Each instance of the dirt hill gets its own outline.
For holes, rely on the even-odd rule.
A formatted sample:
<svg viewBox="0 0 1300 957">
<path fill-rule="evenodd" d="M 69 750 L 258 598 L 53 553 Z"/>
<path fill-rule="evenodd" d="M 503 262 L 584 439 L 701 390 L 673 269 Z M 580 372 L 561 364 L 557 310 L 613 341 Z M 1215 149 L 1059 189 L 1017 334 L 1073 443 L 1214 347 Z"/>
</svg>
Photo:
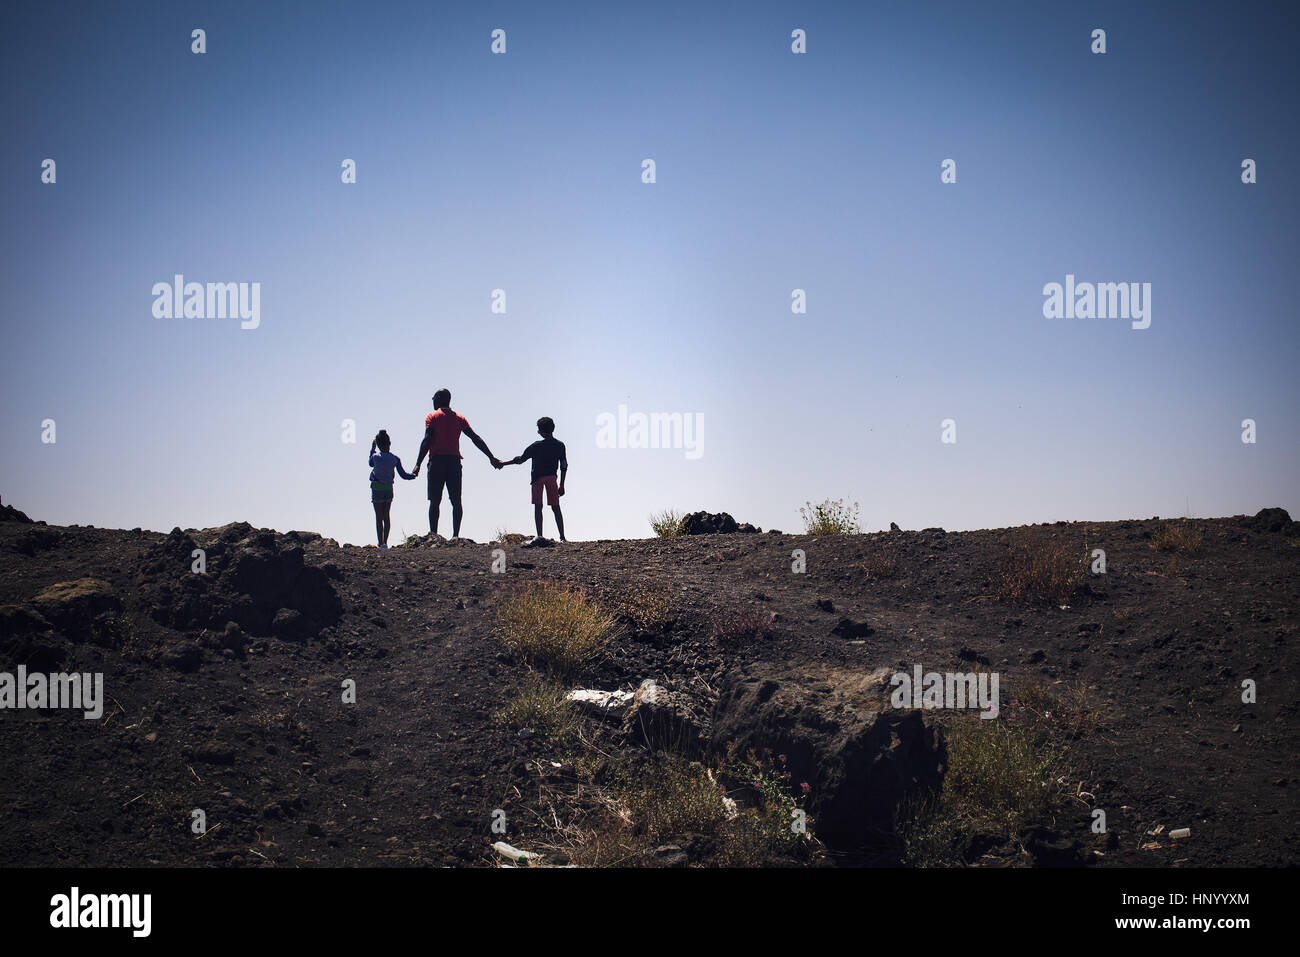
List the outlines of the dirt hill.
<svg viewBox="0 0 1300 957">
<path fill-rule="evenodd" d="M 910 864 L 1146 866 L 1270 866 L 1298 864 L 1296 654 L 1300 538 L 1286 513 L 1207 520 L 1064 524 L 946 534 L 942 529 L 815 537 L 761 533 L 570 543 L 544 548 L 421 540 L 387 550 L 342 546 L 312 533 L 259 531 L 246 525 L 162 533 L 48 526 L 7 509 L 0 524 L 0 671 L 103 672 L 105 707 L 98 721 L 71 710 L 0 710 L 0 864 L 13 865 L 499 865 L 494 841 L 541 854 L 534 864 Z M 613 640 L 584 666 L 558 671 L 503 640 L 506 604 L 530 581 L 611 616 Z M 999 674 L 1000 714 L 881 711 L 872 684 L 920 665 L 925 671 Z M 869 768 L 899 757 L 899 742 L 914 741 L 926 772 L 890 771 L 890 828 L 854 829 L 852 786 L 871 801 L 886 793 L 881 771 L 860 772 L 870 724 L 885 737 Z M 624 692 L 607 712 L 555 699 L 558 688 Z M 789 754 L 724 754 L 732 739 L 793 741 Z M 743 699 L 747 708 L 786 708 L 754 718 L 756 738 L 718 709 Z M 1105 550 L 1105 574 L 1089 568 L 1095 549 Z M 807 835 L 783 824 L 808 812 Z M 195 809 L 206 815 L 206 834 L 192 830 Z M 1254 682 L 1256 702 L 1242 703 L 1244 681 Z M 851 826 L 822 833 L 837 816 Z"/>
</svg>

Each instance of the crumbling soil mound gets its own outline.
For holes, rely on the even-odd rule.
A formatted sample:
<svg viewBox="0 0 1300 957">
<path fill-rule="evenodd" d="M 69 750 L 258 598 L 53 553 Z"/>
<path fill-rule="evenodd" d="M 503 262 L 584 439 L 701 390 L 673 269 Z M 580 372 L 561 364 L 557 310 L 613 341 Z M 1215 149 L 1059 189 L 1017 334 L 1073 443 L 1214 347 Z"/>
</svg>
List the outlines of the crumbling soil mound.
<svg viewBox="0 0 1300 957">
<path fill-rule="evenodd" d="M 343 608 L 329 578 L 338 567 L 317 568 L 304 564 L 303 533 L 291 532 L 281 536 L 269 530 L 256 530 L 242 522 L 220 528 L 200 542 L 177 528 L 145 554 L 145 570 L 155 580 L 143 592 L 154 620 L 177 631 L 200 628 L 223 629 L 230 621 L 246 632 L 260 636 L 273 635 L 289 639 L 305 639 L 338 622 Z"/>
<path fill-rule="evenodd" d="M 31 524 L 32 520 L 24 513 L 9 505 L 4 505 L 0 507 L 0 522 L 13 522 Z"/>
</svg>

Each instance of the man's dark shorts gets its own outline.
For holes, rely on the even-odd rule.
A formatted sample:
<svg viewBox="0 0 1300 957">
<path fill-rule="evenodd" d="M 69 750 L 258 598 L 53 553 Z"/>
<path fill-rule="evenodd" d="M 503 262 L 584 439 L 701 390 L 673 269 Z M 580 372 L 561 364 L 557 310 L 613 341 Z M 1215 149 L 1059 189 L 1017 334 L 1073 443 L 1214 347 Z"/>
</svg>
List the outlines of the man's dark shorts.
<svg viewBox="0 0 1300 957">
<path fill-rule="evenodd" d="M 449 498 L 453 505 L 460 502 L 462 487 L 462 464 L 459 455 L 435 455 L 429 457 L 427 474 L 428 484 L 428 500 L 436 502 L 441 501 L 444 484 Z"/>
</svg>

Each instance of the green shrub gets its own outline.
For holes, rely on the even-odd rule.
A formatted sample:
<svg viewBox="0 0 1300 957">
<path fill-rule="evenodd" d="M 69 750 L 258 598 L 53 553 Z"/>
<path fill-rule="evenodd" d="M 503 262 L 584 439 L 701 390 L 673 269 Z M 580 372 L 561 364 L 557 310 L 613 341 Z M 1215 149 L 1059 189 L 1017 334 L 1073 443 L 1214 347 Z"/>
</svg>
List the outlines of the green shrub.
<svg viewBox="0 0 1300 957">
<path fill-rule="evenodd" d="M 839 535 L 858 534 L 860 530 L 858 514 L 860 505 L 856 502 L 849 506 L 842 500 L 827 500 L 814 506 L 810 501 L 799 510 L 805 526 L 805 533 L 811 535 Z"/>
<path fill-rule="evenodd" d="M 667 509 L 651 515 L 649 521 L 657 537 L 675 537 L 683 534 L 682 525 L 683 515 L 672 509 Z"/>
<path fill-rule="evenodd" d="M 572 703 L 567 699 L 565 688 L 553 680 L 534 674 L 527 677 L 510 692 L 505 705 L 497 714 L 497 721 L 508 730 L 518 731 L 526 728 L 547 739 L 566 740 L 575 728 L 575 716 Z"/>
</svg>

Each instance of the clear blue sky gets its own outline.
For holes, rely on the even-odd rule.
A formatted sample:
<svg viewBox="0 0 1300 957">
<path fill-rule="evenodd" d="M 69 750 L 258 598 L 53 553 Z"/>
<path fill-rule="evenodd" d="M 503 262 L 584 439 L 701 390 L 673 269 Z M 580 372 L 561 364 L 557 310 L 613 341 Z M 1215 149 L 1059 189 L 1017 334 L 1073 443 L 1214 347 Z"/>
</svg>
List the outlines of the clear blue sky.
<svg viewBox="0 0 1300 957">
<path fill-rule="evenodd" d="M 974 528 L 1057 520 L 1233 514 L 1276 504 L 1300 512 L 1300 401 L 1297 19 L 1291 3 L 693 3 L 7 3 L 0 14 L 0 306 L 3 312 L 0 496 L 51 523 L 164 529 L 244 521 L 365 543 L 374 537 L 365 459 L 372 433 L 386 427 L 409 467 L 437 386 L 502 458 L 521 451 L 541 414 L 552 415 L 571 458 L 566 516 L 571 538 L 644 537 L 649 513 L 662 508 L 727 510 L 743 521 L 797 531 L 803 501 L 842 497 L 861 502 L 863 526 Z M 498 473 L 465 441 L 466 536 L 531 528 L 526 466 Z M 1152 283 L 1152 324 L 1044 318 L 1042 288 L 1072 273 L 1081 281 Z M 154 318 L 152 287 L 178 273 L 198 282 L 261 282 L 261 322 Z M 703 451 L 597 448 L 596 417 L 628 409 L 703 416 Z M 393 533 L 427 531 L 424 480 L 398 484 Z M 790 313 L 792 289 L 807 290 L 808 314 Z M 1090 53 L 1092 28 L 1107 30 L 1107 54 Z M 957 444 L 940 443 L 942 419 L 957 420 Z M 808 53 L 791 54 L 792 29 L 807 30 Z M 1258 444 L 1240 442 L 1243 418 L 1258 422 Z M 1240 162 L 1257 161 L 1258 184 L 1242 185 Z M 490 53 L 492 29 L 506 29 L 507 54 Z M 494 288 L 507 291 L 507 315 L 489 312 Z M 206 29 L 207 54 L 190 53 L 193 28 Z M 340 442 L 341 420 L 357 421 L 357 444 Z M 357 184 L 339 182 L 344 158 L 357 161 Z M 945 158 L 957 161 L 957 184 L 939 182 Z M 641 183 L 642 159 L 656 160 L 657 183 Z M 56 184 L 40 182 L 43 159 L 57 161 Z M 56 444 L 41 443 L 44 419 L 56 420 Z"/>
</svg>

